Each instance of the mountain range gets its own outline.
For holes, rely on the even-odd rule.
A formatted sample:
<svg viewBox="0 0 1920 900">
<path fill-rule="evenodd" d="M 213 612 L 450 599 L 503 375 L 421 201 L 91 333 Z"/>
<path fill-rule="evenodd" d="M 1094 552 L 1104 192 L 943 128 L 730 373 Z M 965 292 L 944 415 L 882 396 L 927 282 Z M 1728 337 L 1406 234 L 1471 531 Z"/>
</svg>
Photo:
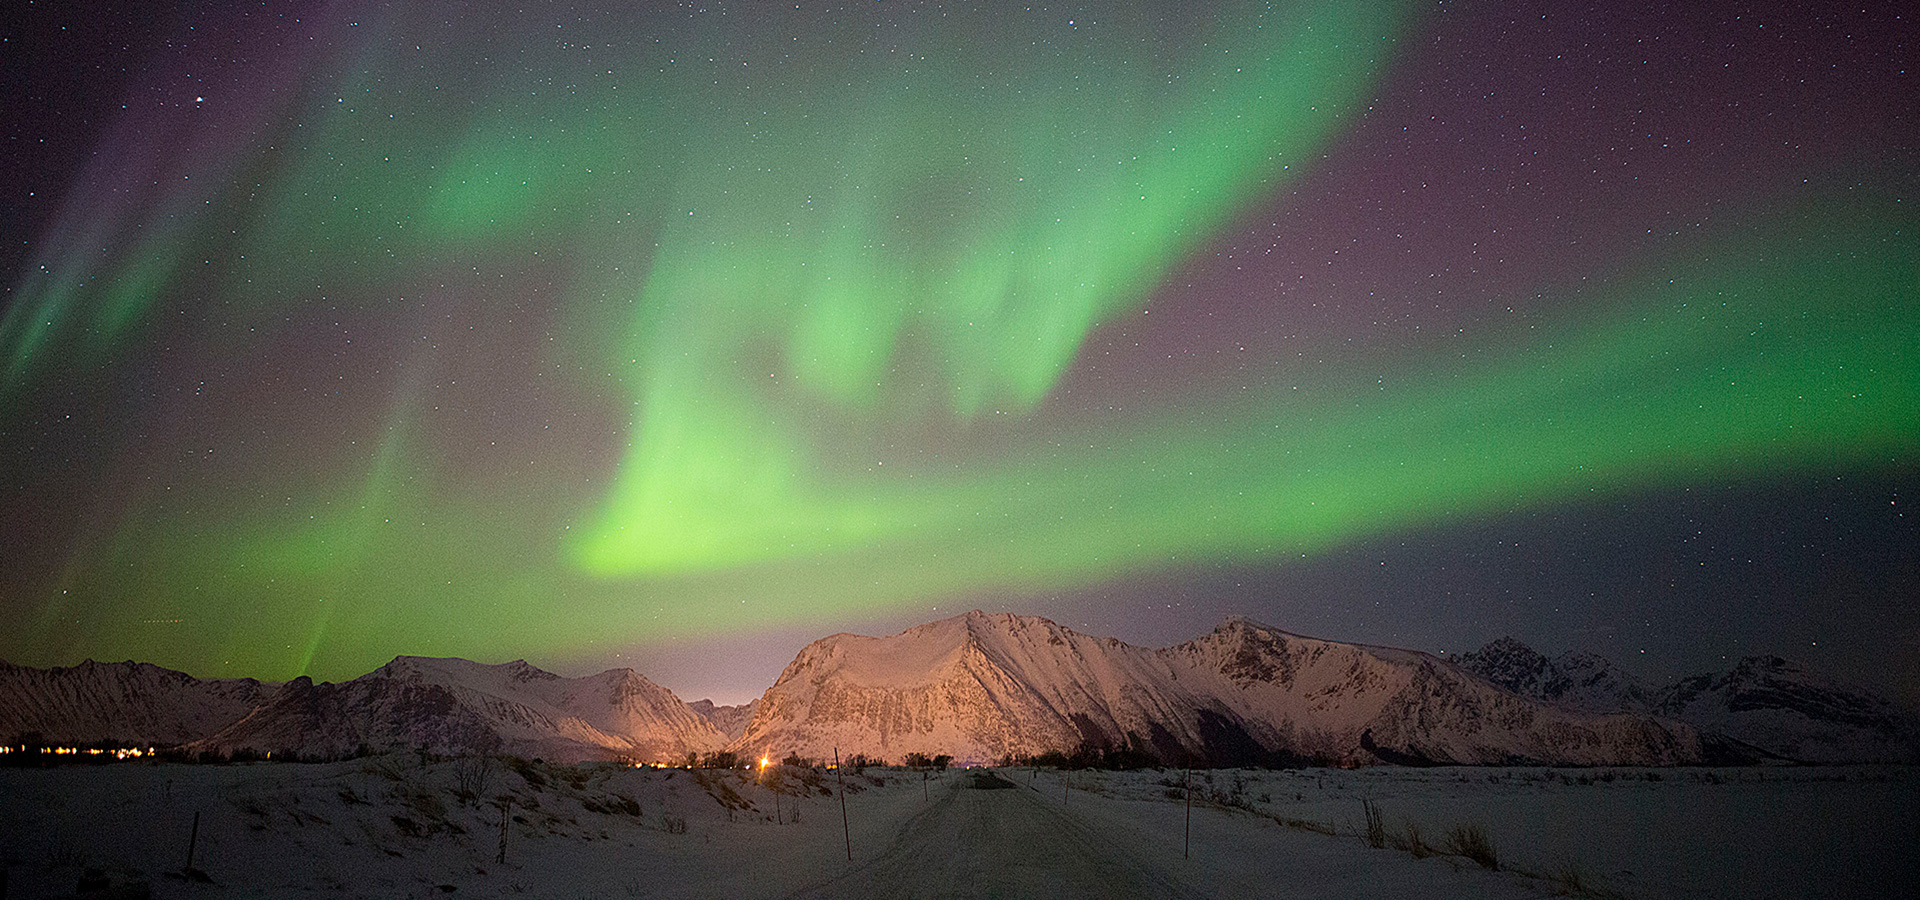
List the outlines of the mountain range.
<svg viewBox="0 0 1920 900">
<path fill-rule="evenodd" d="M 1340 762 L 1631 764 L 1663 765 L 1703 761 L 1708 749 L 1690 726 L 1634 713 L 1592 716 L 1533 700 L 1496 687 L 1426 653 L 1310 639 L 1235 617 L 1199 639 L 1157 651 L 1075 632 L 1043 618 L 975 612 L 881 638 L 835 634 L 805 648 L 766 693 L 738 743 L 743 748 L 791 749 L 807 757 L 854 746 L 890 759 L 912 752 L 947 753 L 963 760 L 988 760 L 1089 747 L 1132 747 L 1165 760 L 1197 757 L 1217 764 L 1271 759 Z"/>
<path fill-rule="evenodd" d="M 1595 655 L 1569 653 L 1550 659 L 1509 638 L 1457 657 L 1303 637 L 1238 617 L 1191 641 L 1158 650 L 1078 633 L 1043 618 L 975 611 L 884 637 L 835 634 L 805 647 L 761 698 L 742 707 L 686 702 L 628 668 L 568 679 L 520 661 L 495 664 L 404 656 L 349 682 L 204 679 L 132 662 L 38 669 L 0 663 L 0 737 L 37 736 L 51 743 L 148 743 L 223 754 L 250 749 L 322 757 L 401 747 L 448 753 L 503 753 L 565 761 L 604 759 L 669 762 L 724 750 L 756 758 L 852 756 L 898 760 L 913 752 L 979 763 L 1058 752 L 1126 751 L 1164 761 L 1209 763 L 1668 765 L 1768 759 L 1817 762 L 1914 760 L 1914 728 L 1890 702 L 1831 684 L 1777 658 L 1750 658 L 1726 673 L 1698 676 L 1655 691 Z"/>
<path fill-rule="evenodd" d="M 1599 656 L 1571 651 L 1550 659 L 1508 636 L 1453 659 L 1463 668 L 1517 694 L 1583 711 L 1646 713 L 1687 722 L 1707 732 L 1740 742 L 1766 757 L 1809 763 L 1920 762 L 1920 731 L 1910 716 L 1886 699 L 1828 681 L 1800 665 L 1775 656 L 1750 656 L 1739 660 L 1730 671 L 1692 675 L 1660 688 L 1651 688 Z"/>
</svg>

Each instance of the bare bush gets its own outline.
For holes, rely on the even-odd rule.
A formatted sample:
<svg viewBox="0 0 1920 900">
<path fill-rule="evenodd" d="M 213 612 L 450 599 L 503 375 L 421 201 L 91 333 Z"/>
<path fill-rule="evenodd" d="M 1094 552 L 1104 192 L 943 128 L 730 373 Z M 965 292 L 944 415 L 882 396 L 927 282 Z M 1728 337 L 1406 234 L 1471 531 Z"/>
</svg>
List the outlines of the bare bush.
<svg viewBox="0 0 1920 900">
<path fill-rule="evenodd" d="M 455 796 L 463 805 L 474 806 L 486 793 L 495 773 L 496 761 L 491 755 L 465 756 L 454 764 Z"/>
<path fill-rule="evenodd" d="M 1557 867 L 1546 877 L 1558 885 L 1567 893 L 1575 895 L 1585 894 L 1589 890 L 1583 870 L 1574 862 L 1568 859 Z"/>
<path fill-rule="evenodd" d="M 1463 824 L 1452 827 L 1447 833 L 1445 839 L 1445 852 L 1467 858 L 1487 869 L 1497 871 L 1499 867 L 1498 856 L 1494 845 L 1485 828 L 1477 824 Z"/>
<path fill-rule="evenodd" d="M 1379 806 L 1370 799 L 1362 799 L 1365 824 L 1364 836 L 1368 845 L 1377 850 L 1386 846 L 1386 833 L 1383 814 Z"/>
<path fill-rule="evenodd" d="M 1555 884 L 1557 894 L 1580 897 L 1590 897 L 1599 900 L 1626 900 L 1625 896 L 1607 887 L 1587 874 L 1576 860 L 1569 858 L 1560 862 L 1545 873 L 1537 876 Z"/>
<path fill-rule="evenodd" d="M 1402 838 L 1404 849 L 1417 859 L 1425 858 L 1433 854 L 1434 849 L 1425 843 L 1419 825 L 1410 821 L 1405 823 Z"/>
<path fill-rule="evenodd" d="M 1275 815 L 1269 817 L 1278 824 L 1293 829 L 1313 832 L 1329 836 L 1337 835 L 1337 829 L 1333 823 L 1293 818 Z"/>
</svg>

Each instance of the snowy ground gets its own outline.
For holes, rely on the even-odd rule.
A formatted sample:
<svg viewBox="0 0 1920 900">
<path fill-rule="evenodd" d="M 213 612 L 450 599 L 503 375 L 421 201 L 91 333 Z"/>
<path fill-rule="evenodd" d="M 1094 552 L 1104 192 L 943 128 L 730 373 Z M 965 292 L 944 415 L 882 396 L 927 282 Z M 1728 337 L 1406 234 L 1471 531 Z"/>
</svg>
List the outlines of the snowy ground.
<svg viewBox="0 0 1920 900">
<path fill-rule="evenodd" d="M 1184 857 L 1185 813 L 1178 772 L 1073 773 L 1070 793 L 1059 771 L 1007 771 L 1012 788 L 984 789 L 967 771 L 936 774 L 874 769 L 845 776 L 853 860 L 849 863 L 833 773 L 778 769 L 778 790 L 741 773 L 636 770 L 611 766 L 494 768 L 473 803 L 460 799 L 475 773 L 472 763 L 399 756 L 328 764 L 203 766 L 136 764 L 0 770 L 0 852 L 7 867 L 6 898 L 72 896 L 91 868 L 108 890 L 81 896 L 135 896 L 142 884 L 156 897 L 986 897 L 1537 897 L 1566 893 L 1570 872 L 1596 896 L 1711 898 L 1920 896 L 1912 843 L 1920 828 L 1920 771 L 1901 768 L 1589 770 L 1499 769 L 1224 771 L 1196 773 L 1191 857 Z M 1439 848 L 1454 824 L 1481 825 L 1498 851 L 1498 873 L 1458 855 L 1408 853 L 1408 822 Z M 1383 811 L 1388 846 L 1376 850 L 1364 839 L 1363 798 Z M 201 819 L 194 864 L 207 881 L 179 879 L 195 812 Z M 502 795 L 511 796 L 505 863 L 498 862 Z"/>
</svg>

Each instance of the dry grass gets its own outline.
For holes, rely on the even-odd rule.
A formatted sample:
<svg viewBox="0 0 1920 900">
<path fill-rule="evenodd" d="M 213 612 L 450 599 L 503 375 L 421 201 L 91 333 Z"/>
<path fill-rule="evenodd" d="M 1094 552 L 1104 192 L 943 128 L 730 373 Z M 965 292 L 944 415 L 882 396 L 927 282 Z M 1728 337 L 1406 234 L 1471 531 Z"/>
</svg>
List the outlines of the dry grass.
<svg viewBox="0 0 1920 900">
<path fill-rule="evenodd" d="M 1370 847 L 1377 849 L 1385 847 L 1386 843 L 1386 832 L 1383 813 L 1379 806 L 1370 799 L 1362 799 L 1365 824 L 1364 836 L 1367 843 Z"/>
<path fill-rule="evenodd" d="M 1396 844 L 1400 849 L 1404 849 L 1417 859 L 1423 859 L 1434 854 L 1434 848 L 1425 843 L 1420 827 L 1417 823 L 1409 821 L 1404 824 L 1402 832 Z"/>
<path fill-rule="evenodd" d="M 1488 870 L 1499 871 L 1498 855 L 1492 840 L 1483 826 L 1476 824 L 1461 824 L 1453 827 L 1446 833 L 1444 845 L 1446 852 L 1472 860 Z"/>
<path fill-rule="evenodd" d="M 1285 827 L 1332 836 L 1338 833 L 1333 823 L 1277 816 L 1270 816 L 1276 823 Z"/>
<path fill-rule="evenodd" d="M 1540 878 L 1554 885 L 1557 894 L 1565 896 L 1588 897 L 1604 900 L 1627 900 L 1626 896 L 1608 888 L 1586 874 L 1576 861 L 1569 859 L 1557 864 L 1545 873 L 1522 872 L 1532 877 Z"/>
</svg>

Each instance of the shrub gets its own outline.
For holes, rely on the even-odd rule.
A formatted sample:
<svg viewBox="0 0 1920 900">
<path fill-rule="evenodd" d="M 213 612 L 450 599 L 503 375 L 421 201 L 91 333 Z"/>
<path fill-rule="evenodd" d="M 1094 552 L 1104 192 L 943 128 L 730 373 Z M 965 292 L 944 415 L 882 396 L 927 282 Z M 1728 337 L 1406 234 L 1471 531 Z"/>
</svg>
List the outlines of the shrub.
<svg viewBox="0 0 1920 900">
<path fill-rule="evenodd" d="M 548 778 L 540 771 L 536 761 L 529 761 L 515 757 L 508 760 L 507 764 L 515 773 L 519 774 L 528 786 L 537 790 L 545 786 Z"/>
<path fill-rule="evenodd" d="M 1370 799 L 1363 799 L 1363 812 L 1365 819 L 1365 838 L 1368 845 L 1378 850 L 1386 845 L 1386 833 L 1383 814 L 1379 806 Z"/>
<path fill-rule="evenodd" d="M 465 756 L 454 764 L 455 789 L 454 794 L 464 805 L 473 806 L 477 804 L 479 798 L 485 795 L 492 779 L 495 763 L 491 756 Z"/>
<path fill-rule="evenodd" d="M 1476 824 L 1462 824 L 1455 826 L 1448 831 L 1445 842 L 1446 852 L 1469 859 L 1487 869 L 1496 871 L 1500 868 L 1495 846 L 1483 826 Z"/>
<path fill-rule="evenodd" d="M 1433 854 L 1433 849 L 1425 843 L 1418 824 L 1410 821 L 1405 823 L 1402 838 L 1406 850 L 1417 859 L 1425 858 Z"/>
<path fill-rule="evenodd" d="M 1587 893 L 1590 887 L 1585 883 L 1584 873 L 1577 864 L 1571 860 L 1567 860 L 1559 865 L 1548 875 L 1548 879 L 1556 883 L 1567 893 L 1577 895 Z"/>
</svg>

